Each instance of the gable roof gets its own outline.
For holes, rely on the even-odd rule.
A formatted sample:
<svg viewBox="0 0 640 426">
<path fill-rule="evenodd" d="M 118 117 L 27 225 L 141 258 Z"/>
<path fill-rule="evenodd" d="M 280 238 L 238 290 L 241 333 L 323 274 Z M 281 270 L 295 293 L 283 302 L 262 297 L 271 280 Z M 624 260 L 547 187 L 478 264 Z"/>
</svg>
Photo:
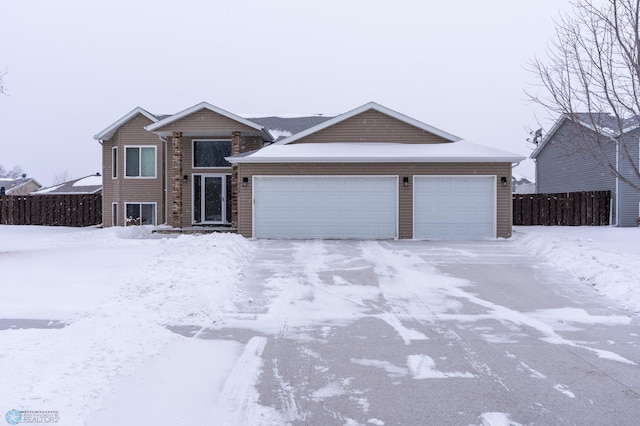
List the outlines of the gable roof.
<svg viewBox="0 0 640 426">
<path fill-rule="evenodd" d="M 180 112 L 157 121 L 150 125 L 145 127 L 146 130 L 152 132 L 201 110 L 205 109 L 218 114 L 261 132 L 265 135 L 268 140 L 272 140 L 273 139 L 269 133 L 264 128 L 264 127 L 254 122 L 217 107 L 206 102 L 202 102 Z"/>
<path fill-rule="evenodd" d="M 44 188 L 32 193 L 32 195 L 60 195 L 83 194 L 94 194 L 100 192 L 102 189 L 102 176 L 98 173 L 95 174 L 72 180 L 56 185 L 50 187 Z"/>
<path fill-rule="evenodd" d="M 553 137 L 558 130 L 567 119 L 586 128 L 612 138 L 617 138 L 636 129 L 640 126 L 640 119 L 635 117 L 624 119 L 619 123 L 615 117 L 607 113 L 575 113 L 572 118 L 567 114 L 563 114 L 554 124 L 550 130 L 530 155 L 530 158 L 535 159 Z"/>
<path fill-rule="evenodd" d="M 316 116 L 284 117 L 275 116 L 248 118 L 250 120 L 266 128 L 275 139 L 283 138 L 291 136 L 315 126 L 333 118 L 333 116 L 324 116 L 318 115 Z"/>
<path fill-rule="evenodd" d="M 139 107 L 136 107 L 131 111 L 108 127 L 93 137 L 96 140 L 110 140 L 119 128 L 126 123 L 139 114 L 143 115 L 149 119 L 154 122 L 158 122 L 158 117 Z"/>
<path fill-rule="evenodd" d="M 18 191 L 21 188 L 32 182 L 39 188 L 42 186 L 34 179 L 29 177 L 19 178 L 0 178 L 0 187 L 4 188 L 6 196 Z"/>
<path fill-rule="evenodd" d="M 276 144 L 286 145 L 320 131 L 358 115 L 366 111 L 373 110 L 389 116 L 417 128 L 436 135 L 453 142 L 461 140 L 461 138 L 400 113 L 383 106 L 374 102 L 370 102 L 352 110 L 327 120 L 319 124 L 276 142 Z"/>
</svg>

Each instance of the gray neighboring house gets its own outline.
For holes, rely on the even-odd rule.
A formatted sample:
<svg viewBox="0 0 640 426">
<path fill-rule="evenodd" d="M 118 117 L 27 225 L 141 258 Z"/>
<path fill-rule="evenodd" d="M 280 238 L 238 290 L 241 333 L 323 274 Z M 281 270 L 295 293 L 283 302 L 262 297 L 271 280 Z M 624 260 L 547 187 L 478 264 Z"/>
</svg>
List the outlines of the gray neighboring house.
<svg viewBox="0 0 640 426">
<path fill-rule="evenodd" d="M 31 195 L 67 195 L 98 194 L 102 193 L 102 177 L 100 173 L 96 173 L 96 174 L 85 176 L 81 178 L 71 180 L 60 184 L 45 188 L 43 188 L 31 193 Z"/>
<path fill-rule="evenodd" d="M 573 118 L 562 116 L 543 139 L 529 157 L 536 162 L 536 193 L 550 193 L 610 190 L 612 195 L 611 216 L 611 225 L 623 227 L 637 226 L 640 215 L 640 192 L 613 174 L 611 168 L 636 185 L 640 187 L 640 177 L 637 172 L 639 166 L 640 144 L 640 124 L 637 119 L 628 119 L 618 123 L 615 118 L 607 114 L 575 114 Z M 596 144 L 597 140 L 601 141 L 602 156 L 608 161 L 598 161 L 587 152 L 586 144 Z"/>
<path fill-rule="evenodd" d="M 35 179 L 26 177 L 24 174 L 22 178 L 0 178 L 0 195 L 28 195 L 34 191 L 36 191 L 42 187 Z"/>
</svg>

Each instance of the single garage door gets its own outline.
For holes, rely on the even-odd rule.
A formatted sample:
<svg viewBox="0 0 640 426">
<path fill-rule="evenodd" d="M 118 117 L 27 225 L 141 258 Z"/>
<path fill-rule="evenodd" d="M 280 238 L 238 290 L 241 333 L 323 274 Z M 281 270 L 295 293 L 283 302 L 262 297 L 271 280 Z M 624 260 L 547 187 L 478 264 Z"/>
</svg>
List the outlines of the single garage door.
<svg viewBox="0 0 640 426">
<path fill-rule="evenodd" d="M 397 176 L 255 176 L 253 180 L 254 190 L 254 236 L 258 238 L 276 238 L 381 239 L 397 238 L 398 184 Z"/>
<path fill-rule="evenodd" d="M 414 176 L 414 239 L 471 239 L 496 238 L 496 185 L 495 176 Z"/>
</svg>

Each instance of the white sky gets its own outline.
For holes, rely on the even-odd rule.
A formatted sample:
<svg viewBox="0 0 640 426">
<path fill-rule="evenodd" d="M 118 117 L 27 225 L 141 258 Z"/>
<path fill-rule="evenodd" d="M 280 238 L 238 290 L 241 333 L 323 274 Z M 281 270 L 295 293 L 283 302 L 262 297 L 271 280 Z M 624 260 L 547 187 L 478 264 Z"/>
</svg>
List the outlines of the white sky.
<svg viewBox="0 0 640 426">
<path fill-rule="evenodd" d="M 175 113 L 204 100 L 239 115 L 342 113 L 372 100 L 467 140 L 529 156 L 532 147 L 525 142 L 527 126 L 536 129 L 538 119 L 547 129 L 551 126 L 543 110 L 526 102 L 524 92 L 536 80 L 524 67 L 534 55 L 542 56 L 554 30 L 553 19 L 569 7 L 568 0 L 494 0 L 486 3 L 473 0 L 325 0 L 319 3 L 301 0 L 182 0 L 111 0 L 103 3 L 74 0 L 9 0 L 1 2 L 0 70 L 9 72 L 5 77 L 8 95 L 0 97 L 0 164 L 7 168 L 20 164 L 27 174 L 46 186 L 65 171 L 75 178 L 101 171 L 100 145 L 92 137 L 138 105 L 156 114 Z M 529 160 L 517 172 L 532 177 L 534 169 Z"/>
</svg>

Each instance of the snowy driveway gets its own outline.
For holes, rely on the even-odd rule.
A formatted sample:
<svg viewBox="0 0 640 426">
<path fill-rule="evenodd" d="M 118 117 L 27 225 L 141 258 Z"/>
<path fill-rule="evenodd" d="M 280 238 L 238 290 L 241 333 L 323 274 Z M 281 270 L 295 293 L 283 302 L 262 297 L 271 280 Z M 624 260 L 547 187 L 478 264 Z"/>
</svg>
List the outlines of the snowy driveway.
<svg viewBox="0 0 640 426">
<path fill-rule="evenodd" d="M 625 312 L 607 306 L 610 301 L 575 279 L 544 266 L 514 243 L 502 241 L 471 243 L 429 242 L 292 242 L 258 241 L 253 264 L 244 271 L 245 277 L 220 327 L 200 331 L 200 338 L 236 338 L 248 342 L 239 365 L 227 379 L 219 414 L 230 424 L 345 424 L 402 425 L 633 424 L 640 413 L 639 324 Z"/>
</svg>

